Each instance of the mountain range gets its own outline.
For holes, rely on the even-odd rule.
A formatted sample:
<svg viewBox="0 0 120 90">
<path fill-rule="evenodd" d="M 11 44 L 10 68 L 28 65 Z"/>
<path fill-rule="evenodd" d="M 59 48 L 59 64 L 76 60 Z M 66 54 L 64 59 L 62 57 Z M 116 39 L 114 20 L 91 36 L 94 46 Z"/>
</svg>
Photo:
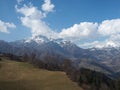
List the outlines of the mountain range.
<svg viewBox="0 0 120 90">
<path fill-rule="evenodd" d="M 46 56 L 51 56 L 59 62 L 56 63 L 60 63 L 62 62 L 66 59 L 70 59 L 73 63 L 73 65 L 77 68 L 84 68 L 91 69 L 97 71 L 102 72 L 110 76 L 114 76 L 113 77 L 120 73 L 120 49 L 118 46 L 117 48 L 113 47 L 109 46 L 111 47 L 95 48 L 91 48 L 85 49 L 81 48 L 75 44 L 69 41 L 68 41 L 61 39 L 48 39 L 47 37 L 39 35 L 34 37 L 22 40 L 20 40 L 12 42 L 8 42 L 1 40 L 0 41 L 0 53 L 10 53 L 19 56 L 23 56 L 26 52 L 29 56 L 30 55 L 33 53 L 35 53 L 37 58 L 38 58 L 44 61 Z"/>
</svg>

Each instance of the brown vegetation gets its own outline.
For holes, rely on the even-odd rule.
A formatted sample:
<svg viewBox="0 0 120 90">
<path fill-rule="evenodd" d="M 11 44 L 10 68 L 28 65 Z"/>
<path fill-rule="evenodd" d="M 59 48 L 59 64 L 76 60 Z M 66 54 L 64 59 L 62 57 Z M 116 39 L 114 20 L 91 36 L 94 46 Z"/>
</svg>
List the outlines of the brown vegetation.
<svg viewBox="0 0 120 90">
<path fill-rule="evenodd" d="M 82 89 L 75 83 L 70 80 L 69 79 L 64 72 L 56 71 L 50 71 L 36 68 L 32 65 L 26 62 L 21 62 L 11 61 L 7 59 L 4 58 L 0 63 L 1 65 L 2 63 L 2 68 L 0 70 L 0 90 L 84 90 Z"/>
</svg>

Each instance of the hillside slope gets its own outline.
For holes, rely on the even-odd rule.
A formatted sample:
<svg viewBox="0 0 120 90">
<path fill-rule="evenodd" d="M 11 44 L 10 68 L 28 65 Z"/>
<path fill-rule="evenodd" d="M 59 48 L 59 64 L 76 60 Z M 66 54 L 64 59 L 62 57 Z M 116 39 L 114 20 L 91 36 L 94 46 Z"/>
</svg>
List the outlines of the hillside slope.
<svg viewBox="0 0 120 90">
<path fill-rule="evenodd" d="M 26 63 L 13 61 L 3 58 L 2 61 L 0 61 L 0 90 L 84 90 L 82 89 L 75 83 L 70 80 L 69 79 L 64 72 L 50 71 L 39 69 L 34 67 L 30 64 Z"/>
</svg>

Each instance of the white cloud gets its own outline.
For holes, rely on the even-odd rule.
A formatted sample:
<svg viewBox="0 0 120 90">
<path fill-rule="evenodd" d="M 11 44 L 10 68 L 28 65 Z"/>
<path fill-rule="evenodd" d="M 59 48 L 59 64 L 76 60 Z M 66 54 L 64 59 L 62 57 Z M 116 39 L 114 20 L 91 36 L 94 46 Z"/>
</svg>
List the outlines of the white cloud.
<svg viewBox="0 0 120 90">
<path fill-rule="evenodd" d="M 115 23 L 116 20 L 109 20 L 107 21 L 108 22 L 104 21 L 100 24 L 91 22 L 81 22 L 80 24 L 76 24 L 69 28 L 65 29 L 64 29 L 59 33 L 60 37 L 71 41 L 75 43 L 79 46 L 85 48 L 95 47 L 99 48 L 111 46 L 111 47 L 115 47 L 120 46 L 120 36 L 119 31 L 114 31 L 116 30 L 115 27 L 116 26 L 120 23 L 118 21 Z M 105 34 L 108 33 L 107 31 L 105 31 L 107 27 L 109 26 L 114 29 L 111 30 L 110 28 L 109 30 L 107 29 L 109 32 L 111 34 Z M 107 32 L 102 34 L 103 31 L 101 31 L 100 32 L 101 28 L 102 27 L 102 30 L 104 30 L 104 32 L 105 32 Z M 111 31 L 113 30 L 114 32 L 113 34 Z M 115 22 L 110 22 L 113 21 Z M 108 25 L 106 25 L 107 23 Z M 101 26 L 103 26 L 105 27 L 103 27 Z M 84 43 L 81 43 L 82 42 Z"/>
<path fill-rule="evenodd" d="M 50 38 L 55 37 L 53 36 L 57 34 L 49 28 L 49 26 L 41 19 L 44 19 L 46 16 L 44 13 L 39 10 L 38 9 L 38 8 L 33 6 L 33 5 L 30 4 L 29 6 L 25 5 L 23 7 L 19 8 L 16 6 L 15 7 L 17 11 L 18 12 L 24 15 L 24 16 L 20 18 L 21 21 L 23 25 L 31 29 L 32 36 L 41 35 L 42 35 L 46 36 Z"/>
<path fill-rule="evenodd" d="M 109 46 L 117 47 L 120 46 L 120 34 L 113 34 L 115 35 L 111 35 L 106 41 L 105 45 L 106 47 Z"/>
<path fill-rule="evenodd" d="M 60 33 L 60 37 L 61 37 L 68 40 L 72 41 L 82 47 L 100 47 L 98 48 L 111 46 L 115 47 L 120 46 L 120 19 L 113 19 L 111 20 L 106 20 L 101 23 L 97 24 L 99 23 L 87 22 L 83 22 L 79 24 L 76 24 L 69 28 L 65 29 L 63 29 Z M 81 44 L 80 42 L 82 41 L 83 43 Z"/>
<path fill-rule="evenodd" d="M 8 29 L 11 28 L 16 28 L 15 24 L 6 22 L 4 22 L 0 20 L 0 32 L 6 33 L 10 33 Z"/>
<path fill-rule="evenodd" d="M 65 29 L 63 29 L 60 33 L 60 37 L 64 38 L 68 40 L 72 40 L 70 39 L 75 40 L 79 40 L 91 37 L 92 38 L 96 37 L 97 33 L 96 31 L 97 31 L 98 24 L 97 23 L 85 22 L 81 22 L 83 23 L 73 25 L 72 27 Z M 94 34 L 96 35 L 93 35 Z"/>
<path fill-rule="evenodd" d="M 82 22 L 79 24 L 75 24 L 71 27 L 66 29 L 64 29 L 60 32 L 60 36 L 64 38 L 80 39 L 79 40 L 86 38 L 91 38 L 89 37 L 93 38 L 94 36 L 97 40 L 97 37 L 104 37 L 109 36 L 109 37 L 116 34 L 120 34 L 120 19 L 115 19 L 111 20 L 106 20 L 99 24 L 98 23 L 88 22 Z"/>
<path fill-rule="evenodd" d="M 42 6 L 42 10 L 45 12 L 53 12 L 54 10 L 54 6 L 55 8 L 54 4 L 51 3 L 51 0 L 44 0 L 44 4 Z"/>
<path fill-rule="evenodd" d="M 120 33 L 120 19 L 114 19 L 112 20 L 106 20 L 101 23 L 98 29 L 98 31 L 101 35 L 108 36 L 115 34 L 116 34 Z"/>
<path fill-rule="evenodd" d="M 39 11 L 37 7 L 35 7 L 31 4 L 28 5 L 30 6 L 24 5 L 22 6 L 24 7 L 18 8 L 17 5 L 15 7 L 17 12 L 18 12 L 24 15 L 24 17 L 29 17 L 31 19 L 37 19 L 35 20 L 40 19 L 41 19 L 45 17 L 45 16 L 40 10 Z"/>
<path fill-rule="evenodd" d="M 109 46 L 116 47 L 120 46 L 120 19 L 114 19 L 110 20 L 106 20 L 101 23 L 98 28 L 98 32 L 101 36 L 101 38 L 106 37 L 105 39 L 101 41 L 98 45 L 95 46 L 100 47 L 108 47 Z"/>
<path fill-rule="evenodd" d="M 109 39 L 109 40 L 117 42 L 120 42 L 120 34 L 114 34 L 116 35 L 111 35 Z"/>
</svg>

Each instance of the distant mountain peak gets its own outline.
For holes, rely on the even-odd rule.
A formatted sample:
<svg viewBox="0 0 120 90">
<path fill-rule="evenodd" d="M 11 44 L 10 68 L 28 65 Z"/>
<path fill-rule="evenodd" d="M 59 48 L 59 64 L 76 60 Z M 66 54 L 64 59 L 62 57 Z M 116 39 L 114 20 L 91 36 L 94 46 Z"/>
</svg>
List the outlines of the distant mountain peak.
<svg viewBox="0 0 120 90">
<path fill-rule="evenodd" d="M 119 45 L 116 43 L 112 41 L 109 41 L 103 44 L 97 45 L 93 48 L 101 49 L 108 48 L 108 49 L 111 48 L 116 48 L 120 47 L 120 45 Z"/>
<path fill-rule="evenodd" d="M 24 42 L 26 43 L 30 43 L 34 41 L 35 42 L 39 44 L 42 43 L 49 42 L 50 41 L 47 37 L 41 35 L 35 36 L 34 36 L 27 39 L 26 38 Z"/>
</svg>

